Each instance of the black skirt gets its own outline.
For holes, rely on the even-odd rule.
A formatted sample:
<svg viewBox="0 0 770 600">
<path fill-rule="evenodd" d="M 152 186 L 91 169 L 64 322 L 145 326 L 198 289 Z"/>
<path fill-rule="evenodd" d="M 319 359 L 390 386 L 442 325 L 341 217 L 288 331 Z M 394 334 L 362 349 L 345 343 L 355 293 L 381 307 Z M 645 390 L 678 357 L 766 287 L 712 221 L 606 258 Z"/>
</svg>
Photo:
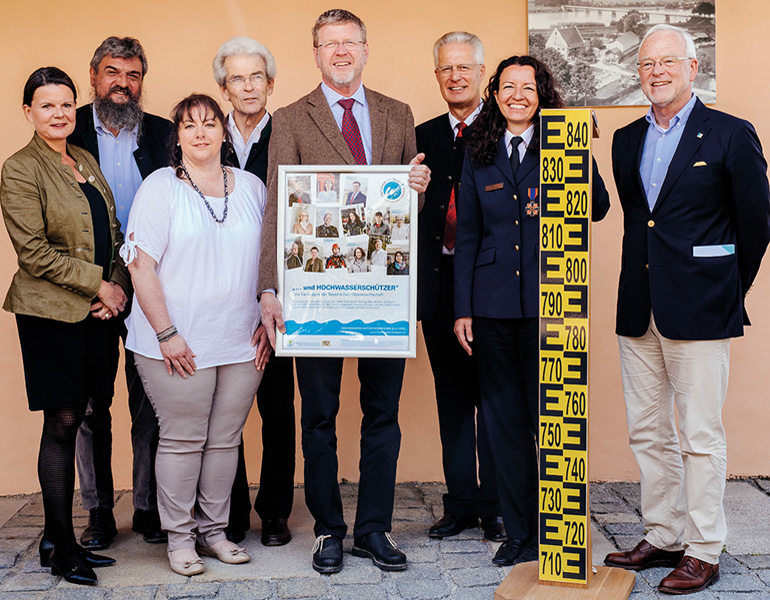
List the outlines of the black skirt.
<svg viewBox="0 0 770 600">
<path fill-rule="evenodd" d="M 91 398 L 109 398 L 113 396 L 119 356 L 119 319 L 110 319 L 106 321 L 89 316 L 85 320 L 75 323 L 68 323 L 45 318 L 16 314 L 29 408 L 33 411 L 84 405 Z"/>
</svg>

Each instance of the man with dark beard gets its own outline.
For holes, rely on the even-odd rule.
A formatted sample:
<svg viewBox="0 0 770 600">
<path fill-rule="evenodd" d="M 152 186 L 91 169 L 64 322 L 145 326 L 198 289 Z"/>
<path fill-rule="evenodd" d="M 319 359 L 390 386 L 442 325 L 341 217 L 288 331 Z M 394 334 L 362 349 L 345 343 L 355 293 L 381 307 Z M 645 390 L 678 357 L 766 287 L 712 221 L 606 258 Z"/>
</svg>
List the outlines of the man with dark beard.
<svg viewBox="0 0 770 600">
<path fill-rule="evenodd" d="M 87 149 L 97 159 L 114 195 L 117 215 L 124 233 L 133 198 L 143 179 L 156 169 L 167 165 L 166 148 L 173 125 L 165 119 L 144 113 L 141 105 L 143 80 L 147 70 L 147 62 L 143 48 L 136 39 L 110 36 L 96 50 L 90 64 L 90 78 L 94 103 L 78 108 L 75 131 L 68 137 L 69 142 Z M 81 543 L 90 550 L 107 548 L 117 534 L 113 513 L 114 499 L 111 460 L 112 437 L 110 408 L 113 398 L 91 398 L 77 441 L 77 459 L 83 506 L 90 512 L 89 524 L 81 538 Z M 145 541 L 151 543 L 164 543 L 168 540 L 161 528 L 157 507 L 154 465 L 158 441 L 158 422 L 136 370 L 132 353 L 126 350 L 125 365 L 129 407 L 132 419 L 134 531 L 142 534 Z M 126 329 L 122 318 L 118 325 L 125 343 Z M 129 315 L 130 303 L 123 314 Z"/>
</svg>

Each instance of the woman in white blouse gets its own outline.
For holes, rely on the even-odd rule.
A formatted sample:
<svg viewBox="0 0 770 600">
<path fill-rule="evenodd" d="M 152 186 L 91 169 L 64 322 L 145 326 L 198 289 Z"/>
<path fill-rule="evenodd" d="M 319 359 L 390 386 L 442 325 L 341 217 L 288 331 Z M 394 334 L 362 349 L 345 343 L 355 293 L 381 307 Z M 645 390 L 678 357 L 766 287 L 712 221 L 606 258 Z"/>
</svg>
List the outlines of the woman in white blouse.
<svg viewBox="0 0 770 600">
<path fill-rule="evenodd" d="M 227 563 L 248 562 L 248 553 L 225 538 L 231 488 L 235 473 L 240 436 L 258 386 L 267 357 L 264 328 L 258 328 L 260 316 L 256 295 L 260 234 L 265 201 L 265 187 L 258 178 L 244 171 L 220 165 L 220 150 L 226 134 L 225 118 L 216 101 L 205 95 L 193 95 L 181 101 L 171 113 L 176 132 L 172 166 L 150 174 L 137 192 L 127 225 L 127 241 L 120 253 L 129 266 L 138 302 L 129 319 L 126 347 L 134 352 L 137 368 L 159 420 L 160 438 L 156 464 L 158 502 L 163 529 L 168 532 L 168 556 L 172 570 L 190 576 L 205 570 L 199 554 L 214 556 Z"/>
</svg>

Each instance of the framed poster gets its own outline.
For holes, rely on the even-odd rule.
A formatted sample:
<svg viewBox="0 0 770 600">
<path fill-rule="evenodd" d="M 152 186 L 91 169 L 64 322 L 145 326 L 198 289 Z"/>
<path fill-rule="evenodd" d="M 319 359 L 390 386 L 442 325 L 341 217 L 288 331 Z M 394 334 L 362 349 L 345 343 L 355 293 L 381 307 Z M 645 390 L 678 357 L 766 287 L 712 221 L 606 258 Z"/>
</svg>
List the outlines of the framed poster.
<svg viewBox="0 0 770 600">
<path fill-rule="evenodd" d="M 408 186 L 409 166 L 314 166 L 280 166 L 278 178 L 278 297 L 282 304 L 286 333 L 278 334 L 276 353 L 280 356 L 344 357 L 353 356 L 412 358 L 416 353 L 417 193 Z"/>
</svg>

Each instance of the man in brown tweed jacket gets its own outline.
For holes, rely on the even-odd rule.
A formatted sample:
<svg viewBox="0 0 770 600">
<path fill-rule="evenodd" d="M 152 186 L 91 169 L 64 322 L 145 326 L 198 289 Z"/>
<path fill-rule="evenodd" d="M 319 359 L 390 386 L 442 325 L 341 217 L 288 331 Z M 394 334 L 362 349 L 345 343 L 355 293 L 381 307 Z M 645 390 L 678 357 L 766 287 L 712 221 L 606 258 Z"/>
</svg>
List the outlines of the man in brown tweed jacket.
<svg viewBox="0 0 770 600">
<path fill-rule="evenodd" d="M 320 15 L 313 28 L 314 57 L 322 76 L 322 85 L 294 103 L 275 112 L 268 168 L 268 197 L 263 226 L 259 281 L 261 316 L 274 346 L 275 328 L 285 332 L 280 305 L 274 293 L 277 287 L 276 230 L 278 166 L 305 164 L 411 164 L 410 187 L 424 193 L 430 179 L 430 170 L 420 163 L 425 155 L 417 155 L 413 117 L 409 106 L 363 87 L 360 78 L 369 53 L 365 25 L 355 14 L 335 8 Z M 361 385 L 360 399 L 362 414 L 359 496 L 354 529 L 353 555 L 368 557 L 383 570 L 405 570 L 407 558 L 390 539 L 397 461 L 401 438 L 397 415 L 405 363 L 403 359 L 359 358 L 358 374 Z M 305 462 L 305 492 L 307 505 L 315 520 L 316 543 L 313 552 L 313 568 L 320 573 L 334 573 L 342 569 L 342 540 L 347 532 L 339 490 L 335 427 L 343 364 L 343 358 L 297 358 L 296 367 L 302 402 L 302 444 Z"/>
</svg>

